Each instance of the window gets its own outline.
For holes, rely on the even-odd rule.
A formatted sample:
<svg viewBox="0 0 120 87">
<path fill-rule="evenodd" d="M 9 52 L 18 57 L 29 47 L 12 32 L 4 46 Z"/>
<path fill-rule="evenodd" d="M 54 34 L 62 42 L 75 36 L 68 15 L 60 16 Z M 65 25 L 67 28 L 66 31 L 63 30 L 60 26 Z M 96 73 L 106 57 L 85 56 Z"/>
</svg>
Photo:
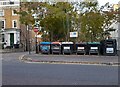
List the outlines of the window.
<svg viewBox="0 0 120 87">
<path fill-rule="evenodd" d="M 15 12 L 15 10 L 12 10 L 12 14 L 13 16 L 17 15 Z"/>
<path fill-rule="evenodd" d="M 13 20 L 12 23 L 13 28 L 17 28 L 17 20 Z"/>
<path fill-rule="evenodd" d="M 3 30 L 5 27 L 5 20 L 1 20 L 0 22 L 0 26 Z"/>
<path fill-rule="evenodd" d="M 10 1 L 9 5 L 10 4 L 14 4 L 14 2 Z"/>
<path fill-rule="evenodd" d="M 4 16 L 4 10 L 0 10 L 0 16 Z"/>
</svg>

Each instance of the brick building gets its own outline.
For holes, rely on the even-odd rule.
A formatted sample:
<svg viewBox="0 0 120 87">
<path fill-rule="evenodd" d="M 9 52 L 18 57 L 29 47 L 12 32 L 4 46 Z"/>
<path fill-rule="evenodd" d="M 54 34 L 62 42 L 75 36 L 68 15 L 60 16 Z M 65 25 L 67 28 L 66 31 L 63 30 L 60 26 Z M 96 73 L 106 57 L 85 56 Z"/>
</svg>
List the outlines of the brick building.
<svg viewBox="0 0 120 87">
<path fill-rule="evenodd" d="M 13 48 L 15 44 L 19 44 L 20 40 L 20 29 L 19 16 L 17 13 L 16 15 L 14 10 L 19 10 L 20 6 L 19 7 L 19 2 L 11 2 L 7 0 L 1 0 L 0 3 L 0 20 L 1 26 L 0 28 L 2 36 L 2 44 L 3 48 L 10 47 L 12 47 Z"/>
</svg>

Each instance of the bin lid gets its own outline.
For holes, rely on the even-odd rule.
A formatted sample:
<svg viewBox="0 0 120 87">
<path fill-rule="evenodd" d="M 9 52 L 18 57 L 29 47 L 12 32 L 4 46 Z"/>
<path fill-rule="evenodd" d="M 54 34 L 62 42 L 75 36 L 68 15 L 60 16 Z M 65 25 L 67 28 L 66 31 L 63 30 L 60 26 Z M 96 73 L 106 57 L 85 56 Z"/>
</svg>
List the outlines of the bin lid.
<svg viewBox="0 0 120 87">
<path fill-rule="evenodd" d="M 105 41 L 103 42 L 108 41 L 116 41 L 116 39 L 105 39 L 100 41 L 102 42 Z"/>
<path fill-rule="evenodd" d="M 73 42 L 62 42 L 62 44 L 73 44 Z"/>
<path fill-rule="evenodd" d="M 76 42 L 76 44 L 87 44 L 87 42 Z"/>
<path fill-rule="evenodd" d="M 61 46 L 61 42 L 51 42 L 51 44 L 60 44 Z"/>
<path fill-rule="evenodd" d="M 104 41 L 108 42 L 111 41 L 109 42 L 113 41 L 111 42 L 116 42 L 116 39 L 108 39 Z"/>
<path fill-rule="evenodd" d="M 52 43 L 50 42 L 40 42 L 40 44 L 44 44 L 42 45 L 46 44 L 47 45 Z"/>
<path fill-rule="evenodd" d="M 100 44 L 100 42 L 88 42 L 88 44 Z"/>
</svg>

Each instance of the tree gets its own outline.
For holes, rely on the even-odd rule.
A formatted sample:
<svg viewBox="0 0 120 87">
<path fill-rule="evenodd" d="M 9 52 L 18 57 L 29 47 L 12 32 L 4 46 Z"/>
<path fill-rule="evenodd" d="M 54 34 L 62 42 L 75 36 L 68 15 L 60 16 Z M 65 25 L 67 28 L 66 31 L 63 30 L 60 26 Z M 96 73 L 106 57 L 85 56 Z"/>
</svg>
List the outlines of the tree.
<svg viewBox="0 0 120 87">
<path fill-rule="evenodd" d="M 112 24 L 117 22 L 118 18 L 118 16 L 111 10 L 109 11 L 103 11 L 104 21 L 104 22 L 103 26 L 102 26 L 104 30 L 103 35 L 103 36 L 107 36 L 110 35 L 110 32 L 117 30 L 112 28 L 114 27 L 111 26 Z"/>
<path fill-rule="evenodd" d="M 103 28 L 101 27 L 103 23 L 104 20 L 102 19 L 104 19 L 101 15 L 100 13 L 88 12 L 90 13 L 86 13 L 86 14 L 82 16 L 81 21 L 82 19 L 81 28 L 81 33 L 84 33 L 87 41 L 91 40 L 92 41 L 97 41 L 98 38 L 100 38 L 100 34 L 103 32 Z"/>
<path fill-rule="evenodd" d="M 91 2 L 81 2 L 80 6 L 82 10 L 81 13 L 81 18 L 80 16 L 81 20 L 81 35 L 80 39 L 83 41 L 91 41 L 89 40 L 93 41 L 97 41 L 100 37 L 100 33 L 104 30 L 101 28 L 103 22 L 103 18 L 104 19 L 100 13 L 99 13 L 97 8 L 98 2 L 93 2 L 95 1 Z"/>
<path fill-rule="evenodd" d="M 69 39 L 64 37 L 68 37 L 69 32 L 67 31 L 70 30 L 71 26 L 68 26 L 68 24 L 71 25 L 71 21 L 73 13 L 72 9 L 73 9 L 72 5 L 70 3 L 66 2 L 49 3 L 47 2 L 22 2 L 21 4 L 21 8 L 20 12 L 16 12 L 19 14 L 20 14 L 20 21 L 21 23 L 26 25 L 26 27 L 29 23 L 30 24 L 34 25 L 35 23 L 35 21 L 32 15 L 33 14 L 37 13 L 38 15 L 38 17 L 37 21 L 41 21 L 39 23 L 41 24 L 38 24 L 42 27 L 40 31 L 39 32 L 40 35 L 41 33 L 44 38 L 43 39 L 46 37 L 50 37 L 50 41 L 65 40 Z M 47 32 L 46 34 L 43 32 Z M 42 14 L 43 15 L 40 15 L 38 14 Z"/>
<path fill-rule="evenodd" d="M 67 2 L 58 2 L 58 3 L 47 6 L 47 13 L 46 17 L 42 20 L 40 25 L 45 28 L 47 29 L 45 30 L 49 32 L 49 36 L 50 38 L 51 36 L 50 41 L 53 41 L 53 37 L 55 42 L 57 40 L 65 40 L 64 37 L 66 37 L 68 33 L 68 29 L 70 28 L 67 28 L 71 21 L 67 21 L 68 12 L 71 12 L 72 8 L 71 4 Z M 68 18 L 71 19 L 71 17 Z"/>
<path fill-rule="evenodd" d="M 26 48 L 23 50 L 28 51 L 28 32 L 30 31 L 27 30 L 27 26 L 34 23 L 34 18 L 32 16 L 31 10 L 30 12 L 28 8 L 30 4 L 27 4 L 30 2 L 21 2 L 20 6 L 21 5 L 20 11 L 17 11 L 15 10 L 16 13 L 20 15 L 20 23 L 25 25 L 26 28 L 25 29 L 21 29 L 21 35 L 25 38 L 21 38 L 23 39 L 23 42 L 20 43 L 22 43 L 24 48 Z M 28 7 L 27 8 L 27 6 L 28 6 Z"/>
<path fill-rule="evenodd" d="M 102 37 L 104 32 L 104 30 L 105 28 L 110 29 L 110 27 L 115 20 L 116 22 L 116 15 L 108 13 L 103 12 L 103 10 L 106 5 L 101 7 L 100 9 L 98 6 L 98 2 L 94 1 L 92 2 L 88 0 L 88 2 L 81 2 L 80 6 L 81 10 L 81 18 L 80 16 L 81 20 L 81 35 L 80 39 L 83 41 L 91 41 L 89 40 L 94 41 L 98 41 L 104 38 Z"/>
</svg>

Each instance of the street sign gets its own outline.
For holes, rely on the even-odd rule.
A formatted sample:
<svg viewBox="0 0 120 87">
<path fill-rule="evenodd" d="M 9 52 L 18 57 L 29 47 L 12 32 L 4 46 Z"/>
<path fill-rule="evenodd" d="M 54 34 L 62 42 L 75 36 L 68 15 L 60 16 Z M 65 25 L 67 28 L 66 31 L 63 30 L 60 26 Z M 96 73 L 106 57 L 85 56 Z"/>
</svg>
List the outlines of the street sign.
<svg viewBox="0 0 120 87">
<path fill-rule="evenodd" d="M 70 32 L 70 37 L 78 37 L 78 32 Z"/>
<path fill-rule="evenodd" d="M 38 32 L 38 28 L 34 28 L 34 32 Z"/>
</svg>

